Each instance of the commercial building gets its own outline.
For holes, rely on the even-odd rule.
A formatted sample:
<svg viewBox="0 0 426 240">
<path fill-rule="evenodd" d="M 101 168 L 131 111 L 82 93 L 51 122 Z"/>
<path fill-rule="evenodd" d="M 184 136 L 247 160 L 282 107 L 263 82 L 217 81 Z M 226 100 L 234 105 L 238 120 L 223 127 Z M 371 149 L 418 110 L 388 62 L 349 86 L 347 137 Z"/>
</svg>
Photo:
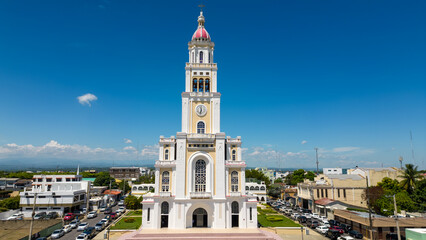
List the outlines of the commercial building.
<svg viewBox="0 0 426 240">
<path fill-rule="evenodd" d="M 368 213 L 343 210 L 334 210 L 334 219 L 349 226 L 353 229 L 362 233 L 366 238 L 371 239 L 370 231 L 370 224 L 369 220 Z M 386 217 L 374 214 L 373 213 L 372 220 L 372 231 L 374 235 L 374 239 L 386 239 L 386 234 L 391 233 L 397 233 L 395 218 Z M 400 232 L 403 237 L 406 233 L 405 229 L 418 228 L 426 228 L 426 218 L 417 217 L 415 218 L 398 218 L 398 224 L 400 228 Z"/>
<path fill-rule="evenodd" d="M 256 196 L 257 201 L 264 203 L 266 203 L 267 199 L 267 191 L 266 186 L 264 182 L 256 183 L 258 182 L 246 182 L 246 192 L 253 195 L 254 196 Z"/>
<path fill-rule="evenodd" d="M 20 206 L 25 217 L 31 217 L 33 206 L 35 206 L 35 212 L 57 212 L 59 215 L 76 210 L 82 210 L 82 208 L 86 207 L 87 193 L 91 183 L 87 181 L 82 181 L 82 176 L 78 174 L 76 175 L 34 175 L 31 191 L 25 191 L 20 193 Z"/>
<path fill-rule="evenodd" d="M 143 175 L 142 172 L 142 168 L 138 167 L 111 167 L 109 171 L 111 177 L 121 180 L 136 180 Z"/>
</svg>

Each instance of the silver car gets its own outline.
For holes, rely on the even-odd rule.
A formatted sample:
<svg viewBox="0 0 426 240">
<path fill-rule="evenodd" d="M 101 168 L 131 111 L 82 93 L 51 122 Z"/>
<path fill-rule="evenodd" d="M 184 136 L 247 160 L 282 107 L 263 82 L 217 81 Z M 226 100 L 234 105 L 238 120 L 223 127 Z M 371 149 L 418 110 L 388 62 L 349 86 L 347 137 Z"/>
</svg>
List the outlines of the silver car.
<svg viewBox="0 0 426 240">
<path fill-rule="evenodd" d="M 63 236 L 64 236 L 65 233 L 64 230 L 60 229 L 55 230 L 51 235 L 52 240 L 53 239 L 57 239 Z"/>
<path fill-rule="evenodd" d="M 105 225 L 105 223 L 103 222 L 98 222 L 95 226 L 95 230 L 98 231 L 102 231 Z"/>
</svg>

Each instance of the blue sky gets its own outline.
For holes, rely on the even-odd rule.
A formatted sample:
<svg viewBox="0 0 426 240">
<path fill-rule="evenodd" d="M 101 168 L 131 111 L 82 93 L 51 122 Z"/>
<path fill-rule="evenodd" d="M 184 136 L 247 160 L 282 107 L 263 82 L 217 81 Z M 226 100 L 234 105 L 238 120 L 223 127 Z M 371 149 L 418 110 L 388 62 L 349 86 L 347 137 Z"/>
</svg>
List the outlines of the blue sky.
<svg viewBox="0 0 426 240">
<path fill-rule="evenodd" d="M 212 1 L 205 3 L 206 27 L 216 45 L 215 60 L 218 64 L 218 89 L 222 94 L 221 117 L 222 131 L 233 137 L 242 136 L 245 157 L 249 166 L 286 167 L 313 167 L 315 160 L 314 147 L 319 147 L 320 167 L 398 166 L 398 156 L 403 156 L 406 162 L 414 162 L 425 169 L 426 149 L 426 1 Z M 0 162 L 5 166 L 24 163 L 40 166 L 52 162 L 58 165 L 82 163 L 94 166 L 101 163 L 120 165 L 152 163 L 157 157 L 158 135 L 175 135 L 181 124 L 181 93 L 184 89 L 184 65 L 188 58 L 187 43 L 197 28 L 198 1 L 4 1 L 0 2 L 0 145 Z M 77 98 L 89 93 L 97 99 L 82 105 Z M 410 129 L 413 134 L 414 161 L 410 145 Z"/>
</svg>

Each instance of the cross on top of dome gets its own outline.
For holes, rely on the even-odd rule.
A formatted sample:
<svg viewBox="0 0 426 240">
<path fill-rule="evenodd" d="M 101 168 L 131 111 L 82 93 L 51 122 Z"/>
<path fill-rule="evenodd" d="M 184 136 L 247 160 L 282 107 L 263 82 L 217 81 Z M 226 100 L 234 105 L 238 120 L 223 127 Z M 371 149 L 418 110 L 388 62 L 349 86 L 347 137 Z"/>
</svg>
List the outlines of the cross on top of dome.
<svg viewBox="0 0 426 240">
<path fill-rule="evenodd" d="M 205 19 L 203 15 L 202 7 L 205 7 L 202 5 L 200 5 L 201 11 L 200 10 L 200 15 L 198 18 L 198 27 L 192 37 L 192 40 L 204 40 L 211 41 L 210 36 L 204 27 Z"/>
</svg>

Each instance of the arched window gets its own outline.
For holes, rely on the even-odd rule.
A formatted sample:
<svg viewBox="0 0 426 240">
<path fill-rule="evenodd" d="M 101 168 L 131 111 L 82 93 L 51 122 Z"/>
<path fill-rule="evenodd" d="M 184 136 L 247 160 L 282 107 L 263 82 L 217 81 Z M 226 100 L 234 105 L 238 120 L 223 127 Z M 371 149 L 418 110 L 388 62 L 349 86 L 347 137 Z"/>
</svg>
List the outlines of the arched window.
<svg viewBox="0 0 426 240">
<path fill-rule="evenodd" d="M 251 189 L 247 186 L 246 185 L 246 190 L 250 190 Z"/>
<path fill-rule="evenodd" d="M 197 160 L 195 166 L 195 192 L 205 192 L 206 190 L 206 162 L 203 160 Z"/>
<path fill-rule="evenodd" d="M 150 185 L 149 190 L 152 190 L 154 188 L 151 186 Z"/>
<path fill-rule="evenodd" d="M 232 150 L 232 160 L 234 160 L 235 162 L 236 158 L 236 150 L 234 150 L 236 149 Z"/>
<path fill-rule="evenodd" d="M 238 192 L 238 173 L 237 171 L 233 171 L 231 174 L 231 191 L 234 192 Z"/>
<path fill-rule="evenodd" d="M 194 64 L 195 60 L 195 54 L 196 53 L 192 52 L 192 58 L 191 62 L 193 62 Z"/>
<path fill-rule="evenodd" d="M 167 148 L 165 151 L 165 155 L 164 159 L 167 160 L 168 160 L 169 156 L 169 151 Z"/>
<path fill-rule="evenodd" d="M 195 92 L 197 92 L 197 87 L 198 89 L 197 83 L 197 79 L 193 79 L 193 87 L 192 91 Z"/>
<path fill-rule="evenodd" d="M 200 120 L 197 124 L 197 133 L 200 134 L 204 134 L 205 132 L 205 123 L 201 121 Z"/>
<path fill-rule="evenodd" d="M 232 201 L 231 208 L 233 214 L 238 214 L 239 212 L 239 205 L 237 201 L 234 201 L 233 203 Z"/>
<path fill-rule="evenodd" d="M 205 82 L 205 92 L 209 92 L 210 90 L 210 88 L 209 79 L 206 79 Z"/>
<path fill-rule="evenodd" d="M 168 171 L 164 171 L 162 174 L 162 190 L 163 192 L 167 192 L 169 191 L 169 187 L 170 179 L 169 173 Z"/>
<path fill-rule="evenodd" d="M 266 187 L 262 186 L 261 185 L 260 190 L 265 190 L 265 188 Z"/>
<path fill-rule="evenodd" d="M 201 79 L 199 81 L 199 88 L 198 92 L 204 92 L 204 81 L 205 80 Z"/>
<path fill-rule="evenodd" d="M 136 191 L 137 189 L 136 185 L 135 187 L 134 185 L 133 190 Z"/>
<path fill-rule="evenodd" d="M 259 186 L 257 186 L 256 185 L 255 190 L 259 190 Z"/>
<path fill-rule="evenodd" d="M 161 205 L 161 214 L 169 214 L 169 206 L 168 202 L 163 202 Z"/>
<path fill-rule="evenodd" d="M 254 186 L 252 186 L 251 185 L 250 190 L 255 190 Z"/>
<path fill-rule="evenodd" d="M 139 191 L 142 191 L 143 189 L 142 185 L 141 187 L 140 185 L 138 188 Z"/>
<path fill-rule="evenodd" d="M 200 51 L 199 57 L 200 61 L 200 63 L 203 63 L 203 51 Z"/>
</svg>

